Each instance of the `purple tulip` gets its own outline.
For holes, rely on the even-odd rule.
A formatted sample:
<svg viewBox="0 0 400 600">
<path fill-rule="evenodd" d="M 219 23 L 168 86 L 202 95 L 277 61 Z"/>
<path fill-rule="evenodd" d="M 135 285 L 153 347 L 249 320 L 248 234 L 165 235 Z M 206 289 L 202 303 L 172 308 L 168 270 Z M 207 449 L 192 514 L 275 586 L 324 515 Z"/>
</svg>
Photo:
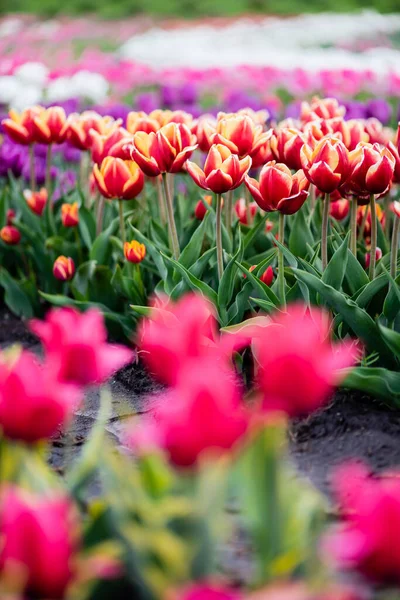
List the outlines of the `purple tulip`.
<svg viewBox="0 0 400 600">
<path fill-rule="evenodd" d="M 366 105 L 367 118 L 374 117 L 381 121 L 384 126 L 390 121 L 392 114 L 392 108 L 388 102 L 383 99 L 376 98 L 368 101 Z"/>
</svg>

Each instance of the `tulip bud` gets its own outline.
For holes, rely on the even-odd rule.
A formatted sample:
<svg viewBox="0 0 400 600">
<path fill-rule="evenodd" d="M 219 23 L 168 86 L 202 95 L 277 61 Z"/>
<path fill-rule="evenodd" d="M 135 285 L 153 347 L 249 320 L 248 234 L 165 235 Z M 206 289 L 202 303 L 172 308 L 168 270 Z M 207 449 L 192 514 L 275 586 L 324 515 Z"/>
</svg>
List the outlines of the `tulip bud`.
<svg viewBox="0 0 400 600">
<path fill-rule="evenodd" d="M 272 266 L 268 266 L 268 267 L 263 273 L 260 277 L 260 279 L 263 283 L 269 287 L 270 287 L 273 281 L 274 275 L 273 269 Z"/>
<path fill-rule="evenodd" d="M 15 211 L 12 209 L 7 209 L 6 218 L 7 225 L 12 225 L 14 218 L 15 220 L 16 215 Z"/>
<path fill-rule="evenodd" d="M 124 247 L 124 253 L 126 260 L 132 263 L 136 264 L 142 262 L 146 255 L 146 248 L 144 244 L 142 244 L 135 240 L 130 241 L 132 242 L 125 242 Z"/>
<path fill-rule="evenodd" d="M 399 219 L 400 217 L 400 203 L 399 201 L 395 201 L 390 204 L 390 209 Z"/>
<path fill-rule="evenodd" d="M 28 189 L 24 190 L 23 194 L 29 207 L 33 212 L 39 216 L 42 215 L 48 199 L 48 194 L 46 188 L 41 188 L 39 192 L 34 192 Z"/>
<path fill-rule="evenodd" d="M 234 208 L 239 221 L 245 225 L 250 225 L 247 221 L 247 214 L 246 203 L 244 198 L 240 198 L 235 204 Z M 251 221 L 253 220 L 257 211 L 257 202 L 251 202 L 249 207 L 250 211 L 250 215 Z"/>
<path fill-rule="evenodd" d="M 64 227 L 73 227 L 77 226 L 79 222 L 78 204 L 79 203 L 75 202 L 71 204 L 67 203 L 64 203 L 61 208 L 61 217 L 62 223 Z"/>
<path fill-rule="evenodd" d="M 100 192 L 105 198 L 116 199 L 124 199 L 128 200 L 133 199 L 142 191 L 144 184 L 144 174 L 135 162 L 109 156 L 102 161 L 100 168 L 96 163 L 93 172 L 96 184 Z"/>
<path fill-rule="evenodd" d="M 0 237 L 2 241 L 8 245 L 16 245 L 20 242 L 21 236 L 19 230 L 15 227 L 11 225 L 8 225 L 3 227 L 0 231 Z"/>
<path fill-rule="evenodd" d="M 345 187 L 346 193 L 352 194 L 361 199 L 365 197 L 369 200 L 370 194 L 384 194 L 389 188 L 393 178 L 395 166 L 395 158 L 389 149 L 383 147 L 378 144 L 360 143 L 353 151 L 349 153 L 350 165 L 350 176 Z"/>
<path fill-rule="evenodd" d="M 73 258 L 60 255 L 55 261 L 53 267 L 53 274 L 55 278 L 61 281 L 68 281 L 72 279 L 75 273 L 75 266 Z"/>
<path fill-rule="evenodd" d="M 300 154 L 303 169 L 308 180 L 324 193 L 331 193 L 343 185 L 347 180 L 350 174 L 349 155 L 348 150 L 341 140 L 332 137 L 323 138 L 313 149 L 306 144 L 302 148 Z"/>
<path fill-rule="evenodd" d="M 339 221 L 345 219 L 349 212 L 350 208 L 350 204 L 349 200 L 344 198 L 330 203 L 330 215 L 334 218 Z"/>
<path fill-rule="evenodd" d="M 4 130 L 12 140 L 18 144 L 25 145 L 29 145 L 38 141 L 35 134 L 34 119 L 45 111 L 44 107 L 39 106 L 35 106 L 24 110 L 21 114 L 20 114 L 13 110 L 9 110 L 9 118 L 2 121 L 2 126 Z"/>
<path fill-rule="evenodd" d="M 249 155 L 240 160 L 236 154 L 233 154 L 229 148 L 222 144 L 213 144 L 211 147 L 206 159 L 203 170 L 196 164 L 187 160 L 186 167 L 189 174 L 198 186 L 204 189 L 212 191 L 217 194 L 221 194 L 239 187 L 242 183 L 251 166 L 251 159 Z"/>
<path fill-rule="evenodd" d="M 371 254 L 370 252 L 365 255 L 365 265 L 366 269 L 368 269 L 370 265 L 371 259 Z M 382 257 L 382 250 L 378 247 L 377 246 L 375 255 L 376 257 L 376 262 L 378 262 Z"/>
<path fill-rule="evenodd" d="M 195 214 L 195 218 L 199 220 L 203 220 L 207 212 L 207 210 L 202 200 L 199 200 L 196 205 L 194 213 Z M 210 207 L 212 203 L 212 196 L 210 195 L 205 195 L 204 200 Z"/>
</svg>

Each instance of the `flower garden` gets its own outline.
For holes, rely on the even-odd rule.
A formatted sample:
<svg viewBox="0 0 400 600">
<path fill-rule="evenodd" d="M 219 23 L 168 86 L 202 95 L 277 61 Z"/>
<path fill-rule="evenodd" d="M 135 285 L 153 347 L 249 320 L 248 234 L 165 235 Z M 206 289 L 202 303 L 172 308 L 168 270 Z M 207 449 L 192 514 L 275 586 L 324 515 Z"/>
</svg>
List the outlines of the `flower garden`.
<svg viewBox="0 0 400 600">
<path fill-rule="evenodd" d="M 59 28 L 49 55 L 49 30 L 21 29 L 21 46 L 34 48 L 29 63 L 12 43 L 12 21 L 5 21 L 0 69 L 1 130 L 0 161 L 0 508 L 0 600 L 101 600 L 105 598 L 151 600 L 393 600 L 400 597 L 400 412 L 400 282 L 399 261 L 400 198 L 400 137 L 397 125 L 400 73 L 362 68 L 321 70 L 248 65 L 189 69 L 183 66 L 154 68 L 93 47 L 76 60 L 64 50 Z M 67 25 L 64 39 L 67 48 L 72 34 Z"/>
</svg>

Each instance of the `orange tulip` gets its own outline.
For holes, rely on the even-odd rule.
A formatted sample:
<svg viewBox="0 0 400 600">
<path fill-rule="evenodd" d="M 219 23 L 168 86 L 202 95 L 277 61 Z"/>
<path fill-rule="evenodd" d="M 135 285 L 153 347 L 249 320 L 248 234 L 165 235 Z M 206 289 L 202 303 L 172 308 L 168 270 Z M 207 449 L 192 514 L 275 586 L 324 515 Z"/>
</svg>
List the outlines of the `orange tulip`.
<svg viewBox="0 0 400 600">
<path fill-rule="evenodd" d="M 131 142 L 131 137 L 126 129 L 118 127 L 104 134 L 103 134 L 93 129 L 90 131 L 91 141 L 91 154 L 93 162 L 98 165 L 101 165 L 102 161 L 108 156 L 114 156 L 120 158 L 129 158 L 123 147 Z"/>
<path fill-rule="evenodd" d="M 59 144 L 64 142 L 67 134 L 66 121 L 67 120 L 65 112 L 63 108 L 59 106 L 50 107 L 38 113 L 38 115 L 34 117 L 33 124 L 35 139 L 40 143 L 48 145 L 53 144 Z"/>
<path fill-rule="evenodd" d="M 73 204 L 66 203 L 62 204 L 61 209 L 61 217 L 62 223 L 64 227 L 74 227 L 78 225 L 79 221 L 78 202 L 71 203 Z"/>
<path fill-rule="evenodd" d="M 39 216 L 43 214 L 48 198 L 48 193 L 45 188 L 41 188 L 38 192 L 33 192 L 29 189 L 24 190 L 23 194 L 29 207 L 33 212 Z"/>
<path fill-rule="evenodd" d="M 299 170 L 293 175 L 288 167 L 283 164 L 271 161 L 262 168 L 258 181 L 246 175 L 245 182 L 254 199 L 261 209 L 268 212 L 275 211 L 288 215 L 293 214 L 299 210 L 307 198 L 308 194 L 309 182 L 305 176 L 303 171 Z"/>
<path fill-rule="evenodd" d="M 146 255 L 146 249 L 145 245 L 135 240 L 130 241 L 132 242 L 125 242 L 124 247 L 124 256 L 128 261 L 136 264 L 142 262 Z"/>
<path fill-rule="evenodd" d="M 103 160 L 100 167 L 96 164 L 93 171 L 95 180 L 100 193 L 106 198 L 121 199 L 129 200 L 134 198 L 142 191 L 144 184 L 144 176 L 137 164 L 133 161 L 127 161 L 109 156 Z"/>
<path fill-rule="evenodd" d="M 325 193 L 331 193 L 345 183 L 349 176 L 350 171 L 348 151 L 343 142 L 336 138 L 328 137 L 323 139 L 312 149 L 306 143 L 302 148 L 300 153 L 301 163 L 306 176 L 310 182 L 314 184 L 318 189 Z"/>
<path fill-rule="evenodd" d="M 197 147 L 196 138 L 185 124 L 168 123 L 155 133 L 138 132 L 134 135 L 133 142 L 130 148 L 132 159 L 136 161 L 145 174 L 151 177 L 157 176 L 161 173 L 176 173 L 182 170 L 183 165 Z"/>
<path fill-rule="evenodd" d="M 272 135 L 270 143 L 273 156 L 278 162 L 283 163 L 290 169 L 297 170 L 301 169 L 300 151 L 305 141 L 303 134 L 299 130 L 290 128 L 278 130 L 276 130 Z"/>
<path fill-rule="evenodd" d="M 396 160 L 390 150 L 378 144 L 360 143 L 353 151 L 349 153 L 350 165 L 350 176 L 345 186 L 346 194 L 351 194 L 356 196 L 361 201 L 368 201 L 370 194 L 384 194 L 389 188 L 393 178 Z"/>
<path fill-rule="evenodd" d="M 5 225 L 0 231 L 0 237 L 2 241 L 8 245 L 16 245 L 20 242 L 21 236 L 20 232 L 17 228 L 12 225 Z"/>
<path fill-rule="evenodd" d="M 36 128 L 34 122 L 35 118 L 42 114 L 46 110 L 41 106 L 35 106 L 24 110 L 24 111 L 20 114 L 13 110 L 9 110 L 9 117 L 2 121 L 2 125 L 4 130 L 13 141 L 22 145 L 29 145 L 38 141 L 36 134 Z"/>
<path fill-rule="evenodd" d="M 207 134 L 212 144 L 220 144 L 224 145 L 230 150 L 232 154 L 236 154 L 241 158 L 248 156 L 252 156 L 268 141 L 271 134 L 270 132 L 264 132 L 262 125 L 256 125 L 250 116 L 244 115 L 229 115 L 217 121 L 216 129 L 214 133 L 209 130 Z M 204 129 L 207 131 L 207 124 Z"/>
<path fill-rule="evenodd" d="M 53 274 L 55 278 L 61 281 L 68 281 L 72 279 L 75 273 L 75 266 L 74 262 L 72 258 L 61 255 L 55 261 L 53 267 Z"/>
<path fill-rule="evenodd" d="M 97 112 L 89 110 L 79 114 L 73 114 L 68 117 L 65 126 L 67 138 L 71 145 L 81 150 L 90 150 L 92 143 L 92 130 L 96 131 L 102 135 L 107 135 L 109 134 L 121 125 L 121 120 L 115 120 L 108 116 L 104 117 L 100 116 Z"/>
<path fill-rule="evenodd" d="M 316 119 L 331 119 L 337 117 L 343 117 L 346 111 L 345 107 L 340 105 L 336 99 L 330 98 L 321 99 L 316 96 L 312 98 L 311 105 L 307 102 L 302 102 L 300 119 L 304 122 L 312 121 Z"/>
<path fill-rule="evenodd" d="M 212 191 L 217 194 L 221 194 L 239 187 L 242 183 L 251 166 L 251 158 L 247 156 L 241 160 L 224 145 L 220 144 L 212 144 L 204 165 L 204 171 L 195 163 L 188 161 L 186 164 L 187 171 L 198 186 L 204 189 Z"/>
</svg>

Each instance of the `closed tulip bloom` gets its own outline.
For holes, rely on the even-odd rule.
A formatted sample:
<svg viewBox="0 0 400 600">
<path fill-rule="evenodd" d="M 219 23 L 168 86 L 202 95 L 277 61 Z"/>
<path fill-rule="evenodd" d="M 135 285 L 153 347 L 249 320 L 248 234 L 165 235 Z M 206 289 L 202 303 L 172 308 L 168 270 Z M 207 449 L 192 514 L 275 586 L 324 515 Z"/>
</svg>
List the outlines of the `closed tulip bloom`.
<svg viewBox="0 0 400 600">
<path fill-rule="evenodd" d="M 331 202 L 329 208 L 331 217 L 332 217 L 339 221 L 344 220 L 347 216 L 349 212 L 350 208 L 350 202 L 347 198 L 342 198 Z"/>
<path fill-rule="evenodd" d="M 13 110 L 9 110 L 9 117 L 2 121 L 2 125 L 4 130 L 13 141 L 22 145 L 29 145 L 38 141 L 36 137 L 36 129 L 34 123 L 35 118 L 42 114 L 46 110 L 40 106 L 35 106 L 24 110 L 21 114 Z"/>
<path fill-rule="evenodd" d="M 144 175 L 137 163 L 132 160 L 128 161 L 108 156 L 103 161 L 100 168 L 95 163 L 93 172 L 97 187 L 102 195 L 107 198 L 122 199 L 130 200 L 138 196 L 144 187 Z"/>
<path fill-rule="evenodd" d="M 162 173 L 176 173 L 181 171 L 186 161 L 197 147 L 196 138 L 185 124 L 168 123 L 155 133 L 138 132 L 134 136 L 131 148 L 131 158 L 136 161 L 145 174 L 151 177 L 157 176 Z"/>
<path fill-rule="evenodd" d="M 207 153 L 212 145 L 211 139 L 212 135 L 216 132 L 216 119 L 211 115 L 206 114 L 199 117 L 192 125 L 191 131 L 195 134 L 197 141 L 199 149 L 203 152 Z"/>
<path fill-rule="evenodd" d="M 334 137 L 341 139 L 341 134 L 335 135 L 334 130 L 331 124 L 332 120 L 317 119 L 317 120 L 308 122 L 304 124 L 302 128 L 303 136 L 305 141 L 313 150 L 319 142 L 329 136 Z"/>
<path fill-rule="evenodd" d="M 0 489 L 0 536 L 2 543 L 0 547 L 0 574 L 7 578 L 8 572 L 10 580 L 17 573 L 21 573 L 24 584 L 24 597 L 47 598 L 54 600 L 60 600 L 64 598 L 68 587 L 75 577 L 77 569 L 77 554 L 80 547 L 80 529 L 78 515 L 68 498 L 60 493 L 55 493 L 39 496 L 15 486 L 9 485 Z"/>
<path fill-rule="evenodd" d="M 14 226 L 10 225 L 5 225 L 0 231 L 0 237 L 2 241 L 8 245 L 18 245 L 21 239 L 21 234 L 19 230 Z"/>
<path fill-rule="evenodd" d="M 383 126 L 381 122 L 377 118 L 372 117 L 363 121 L 363 125 L 365 130 L 369 137 L 369 143 L 373 144 L 377 143 L 386 146 L 391 139 L 392 135 L 392 131 L 388 128 Z"/>
<path fill-rule="evenodd" d="M 251 156 L 252 160 L 252 168 L 256 169 L 263 166 L 268 162 L 274 159 L 274 156 L 271 149 L 271 141 L 272 140 L 268 139 L 260 146 L 256 152 L 252 152 Z M 270 134 L 272 135 L 272 130 L 270 130 Z"/>
<path fill-rule="evenodd" d="M 149 113 L 148 117 L 159 122 L 161 128 L 171 123 L 178 124 L 182 124 L 190 128 L 191 128 L 193 121 L 193 115 L 185 111 L 181 110 L 177 110 L 173 111 L 169 110 L 156 109 Z"/>
<path fill-rule="evenodd" d="M 55 434 L 59 427 L 69 420 L 73 413 L 78 407 L 81 397 L 78 388 L 66 384 L 59 379 L 49 364 L 41 365 L 33 354 L 27 351 L 22 351 L 19 355 L 8 362 L 0 357 L 0 429 L 5 437 L 30 443 L 34 443 L 49 438 Z M 15 409 L 15 401 L 18 397 L 18 410 Z"/>
<path fill-rule="evenodd" d="M 264 143 L 270 139 L 271 132 L 264 132 L 262 125 L 256 125 L 252 119 L 246 115 L 232 115 L 217 121 L 216 130 L 210 137 L 211 144 L 220 144 L 224 145 L 230 150 L 232 154 L 236 154 L 241 158 L 255 154 Z"/>
<path fill-rule="evenodd" d="M 304 122 L 312 121 L 316 119 L 331 119 L 337 117 L 344 117 L 346 110 L 344 106 L 340 105 L 336 98 L 327 98 L 321 99 L 316 96 L 312 98 L 311 103 L 306 102 L 302 102 L 300 119 Z"/>
<path fill-rule="evenodd" d="M 70 115 L 67 120 L 65 126 L 68 140 L 74 147 L 84 151 L 86 150 L 90 150 L 92 143 L 92 130 L 97 132 L 102 135 L 107 135 L 109 134 L 120 126 L 121 122 L 120 120 L 116 121 L 110 117 L 103 117 L 94 111 L 84 111 L 83 113 Z"/>
<path fill-rule="evenodd" d="M 377 247 L 375 252 L 376 262 L 378 262 L 382 257 L 383 256 L 381 248 Z M 365 267 L 368 268 L 369 268 L 371 260 L 371 254 L 369 251 L 365 256 Z"/>
<path fill-rule="evenodd" d="M 243 600 L 243 595 L 238 590 L 220 585 L 214 582 L 203 582 L 199 582 L 193 583 L 184 588 L 179 590 L 175 593 L 171 594 L 171 600 Z"/>
<path fill-rule="evenodd" d="M 38 192 L 33 192 L 30 190 L 24 190 L 23 194 L 27 203 L 27 204 L 32 211 L 39 216 L 43 214 L 48 198 L 48 193 L 45 188 L 41 188 Z"/>
<path fill-rule="evenodd" d="M 335 135 L 335 137 L 340 135 L 340 138 L 343 142 L 349 151 L 354 150 L 357 145 L 361 142 L 369 142 L 369 136 L 365 129 L 363 122 L 357 119 L 345 120 L 341 118 L 337 118 L 329 121 L 331 127 Z"/>
<path fill-rule="evenodd" d="M 329 137 L 321 140 L 312 150 L 306 143 L 302 148 L 300 154 L 302 166 L 305 174 L 309 181 L 315 185 L 320 190 L 325 193 L 331 193 L 346 182 L 350 173 L 349 154 L 343 142 L 336 138 Z"/>
<path fill-rule="evenodd" d="M 16 216 L 16 212 L 12 209 L 7 209 L 6 218 L 6 224 L 8 225 L 12 225 L 13 221 L 14 220 Z"/>
<path fill-rule="evenodd" d="M 245 179 L 245 183 L 259 207 L 267 212 L 278 211 L 287 215 L 293 214 L 299 210 L 306 200 L 308 195 L 309 183 L 302 170 L 297 171 L 293 176 L 290 170 L 286 165 L 271 161 L 264 166 L 259 175 L 259 181 L 248 176 Z"/>
<path fill-rule="evenodd" d="M 125 242 L 124 247 L 124 256 L 128 261 L 136 264 L 142 262 L 146 255 L 146 249 L 145 245 L 135 240 L 130 241 L 132 242 Z"/>
<path fill-rule="evenodd" d="M 194 215 L 195 213 L 195 218 L 199 220 L 203 220 L 207 212 L 207 210 L 202 200 L 199 200 L 196 205 L 195 208 Z M 210 195 L 206 195 L 205 194 L 204 199 L 209 206 L 211 206 L 212 202 L 212 196 Z"/>
<path fill-rule="evenodd" d="M 139 131 L 147 133 L 156 132 L 161 128 L 161 124 L 159 120 L 151 117 L 144 112 L 136 112 L 132 111 L 128 113 L 126 121 L 126 128 L 129 134 L 133 135 Z"/>
<path fill-rule="evenodd" d="M 308 414 L 316 410 L 328 401 L 334 389 L 345 377 L 344 369 L 353 366 L 357 359 L 357 347 L 351 342 L 331 343 L 329 336 L 331 327 L 328 315 L 319 309 L 306 310 L 303 305 L 292 305 L 285 313 L 281 313 L 272 321 L 271 325 L 261 329 L 260 334 L 253 339 L 253 348 L 259 368 L 257 380 L 260 391 L 263 397 L 263 407 L 265 411 L 282 411 L 291 417 Z"/>
<path fill-rule="evenodd" d="M 68 281 L 72 279 L 75 273 L 75 266 L 74 262 L 72 258 L 61 255 L 55 261 L 53 265 L 53 274 L 55 278 L 61 281 Z"/>
<path fill-rule="evenodd" d="M 71 204 L 67 203 L 62 204 L 61 209 L 61 217 L 62 223 L 64 227 L 76 227 L 79 223 L 79 213 L 78 204 L 79 203 L 75 202 Z"/>
<path fill-rule="evenodd" d="M 399 219 L 400 217 L 400 203 L 399 201 L 395 201 L 390 204 L 390 209 Z"/>
<path fill-rule="evenodd" d="M 107 334 L 102 313 L 96 309 L 90 309 L 84 313 L 68 308 L 51 310 L 47 313 L 45 321 L 33 320 L 30 324 L 31 330 L 40 338 L 45 350 L 46 360 L 60 380 L 75 384 L 80 386 L 103 383 L 116 371 L 131 361 L 134 353 L 123 345 L 107 344 Z"/>
<path fill-rule="evenodd" d="M 346 192 L 354 195 L 362 199 L 368 197 L 372 194 L 383 194 L 388 190 L 393 178 L 395 166 L 395 159 L 390 150 L 378 144 L 361 143 L 349 154 L 350 164 L 350 176 L 345 187 Z"/>
<path fill-rule="evenodd" d="M 53 144 L 59 144 L 65 141 L 67 134 L 66 120 L 67 120 L 65 112 L 63 108 L 59 106 L 50 107 L 40 112 L 33 120 L 33 124 L 35 139 L 40 143 L 48 145 Z"/>
<path fill-rule="evenodd" d="M 237 155 L 232 153 L 224 144 L 213 144 L 211 147 L 206 159 L 203 170 L 196 164 L 190 161 L 186 163 L 187 171 L 198 186 L 204 189 L 212 191 L 217 194 L 221 194 L 239 187 L 242 183 L 251 166 L 251 158 L 248 156 L 240 160 Z"/>
<path fill-rule="evenodd" d="M 391 140 L 387 145 L 388 150 L 390 151 L 393 156 L 395 160 L 395 163 L 393 177 L 393 183 L 395 183 L 399 184 L 400 182 L 400 155 L 397 146 Z"/>
<path fill-rule="evenodd" d="M 367 215 L 365 219 L 364 225 L 364 229 L 363 234 L 366 239 L 370 238 L 371 232 L 371 210 L 369 205 L 362 205 L 357 207 L 357 225 L 359 229 L 364 221 L 365 213 L 367 210 Z M 385 213 L 380 205 L 376 203 L 376 216 L 380 223 L 383 229 L 384 228 L 386 219 Z"/>
<path fill-rule="evenodd" d="M 274 278 L 274 272 L 272 266 L 270 266 L 272 265 L 268 266 L 266 270 L 261 274 L 260 279 L 263 283 L 269 287 L 271 286 Z"/>
<path fill-rule="evenodd" d="M 114 156 L 122 158 L 121 154 L 125 145 L 129 144 L 131 141 L 131 137 L 126 129 L 119 127 L 110 131 L 105 134 L 100 133 L 97 131 L 92 129 L 90 132 L 91 140 L 91 145 L 90 149 L 93 162 L 99 166 L 100 166 L 103 160 L 108 156 Z M 130 157 L 124 152 L 125 159 Z"/>
<path fill-rule="evenodd" d="M 289 169 L 298 170 L 302 168 L 300 157 L 300 151 L 305 142 L 303 134 L 299 130 L 287 128 L 275 131 L 272 136 L 270 143 L 273 156 L 280 163 L 284 163 Z"/>
<path fill-rule="evenodd" d="M 247 217 L 246 202 L 244 198 L 241 198 L 235 203 L 234 208 L 239 221 L 245 225 L 250 225 L 247 221 Z M 258 206 L 256 202 L 250 202 L 250 214 L 251 220 L 253 220 L 258 209 Z"/>
<path fill-rule="evenodd" d="M 332 528 L 325 538 L 323 546 L 327 556 L 342 569 L 356 570 L 371 581 L 388 585 L 400 585 L 400 543 L 398 534 L 400 522 L 400 478 L 397 472 L 388 473 L 376 478 L 371 476 L 366 466 L 360 464 L 350 463 L 337 468 L 333 480 L 333 490 L 343 512 L 343 518 L 339 525 Z"/>
</svg>

